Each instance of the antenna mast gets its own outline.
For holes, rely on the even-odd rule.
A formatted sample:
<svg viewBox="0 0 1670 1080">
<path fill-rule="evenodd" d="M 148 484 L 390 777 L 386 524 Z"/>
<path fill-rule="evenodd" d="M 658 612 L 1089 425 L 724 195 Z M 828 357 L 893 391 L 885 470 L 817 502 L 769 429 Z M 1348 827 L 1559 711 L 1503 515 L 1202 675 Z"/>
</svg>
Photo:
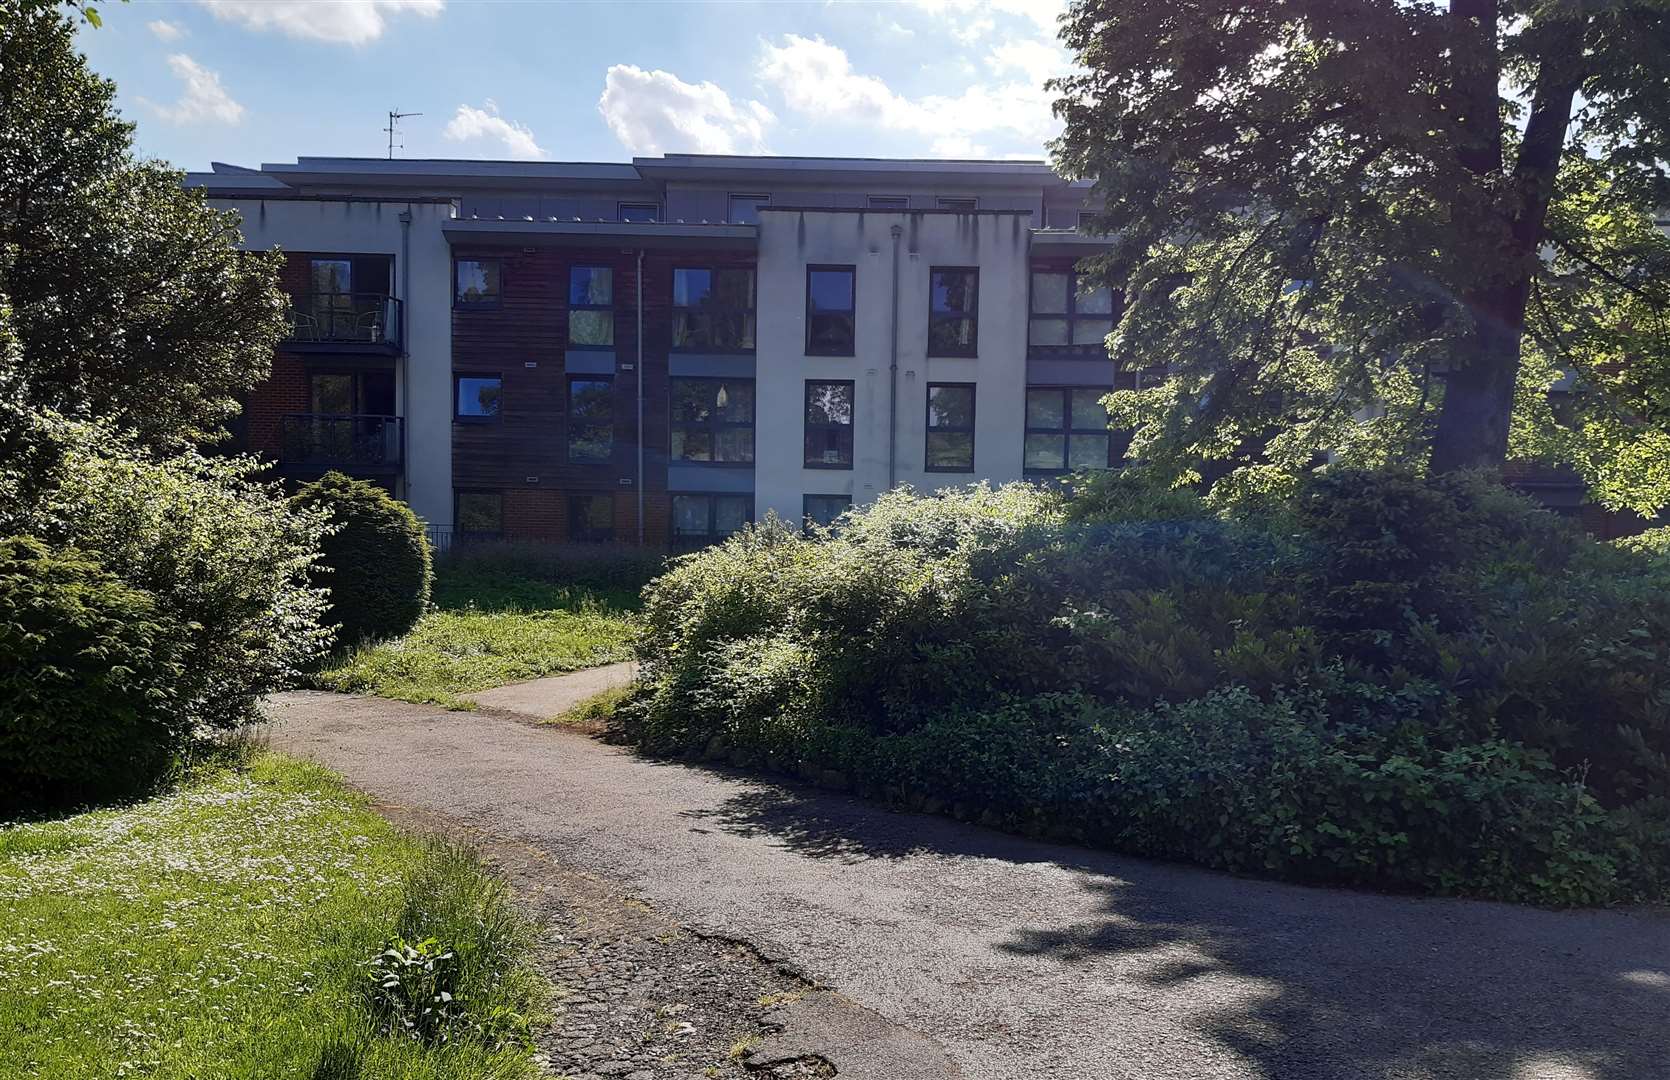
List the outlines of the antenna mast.
<svg viewBox="0 0 1670 1080">
<path fill-rule="evenodd" d="M 388 158 L 392 160 L 394 151 L 398 147 L 403 149 L 403 144 L 397 143 L 396 138 L 398 131 L 398 122 L 404 118 L 424 115 L 419 112 L 400 112 L 397 107 L 387 113 L 388 125 L 384 130 L 388 135 Z"/>
</svg>

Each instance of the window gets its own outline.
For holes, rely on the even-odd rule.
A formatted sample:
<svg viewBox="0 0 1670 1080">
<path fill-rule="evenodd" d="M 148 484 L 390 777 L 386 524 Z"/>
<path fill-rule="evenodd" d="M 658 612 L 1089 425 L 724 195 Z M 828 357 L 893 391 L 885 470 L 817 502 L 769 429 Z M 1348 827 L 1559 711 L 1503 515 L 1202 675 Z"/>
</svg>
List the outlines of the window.
<svg viewBox="0 0 1670 1080">
<path fill-rule="evenodd" d="M 854 382 L 807 380 L 805 386 L 804 466 L 811 468 L 851 469 L 853 465 L 853 420 Z"/>
<path fill-rule="evenodd" d="M 1029 388 L 1026 393 L 1026 411 L 1024 445 L 1024 468 L 1030 471 L 1058 472 L 1076 469 L 1106 469 L 1110 463 L 1111 435 L 1108 415 L 1099 400 L 1109 393 L 1109 388 Z"/>
<path fill-rule="evenodd" d="M 974 468 L 974 428 L 975 386 L 968 383 L 931 384 L 927 385 L 927 404 L 925 470 L 931 472 L 972 472 Z"/>
<path fill-rule="evenodd" d="M 500 376 L 496 374 L 460 374 L 455 376 L 455 418 L 462 421 L 479 422 L 495 418 L 500 415 L 502 396 L 502 385 Z"/>
<path fill-rule="evenodd" d="M 909 209 L 909 200 L 907 196 L 897 195 L 872 195 L 867 198 L 869 208 L 894 209 Z"/>
<path fill-rule="evenodd" d="M 936 199 L 936 207 L 943 210 L 968 211 L 973 211 L 977 209 L 977 198 L 964 196 L 947 197 L 943 196 Z"/>
<path fill-rule="evenodd" d="M 619 203 L 618 208 L 618 219 L 622 222 L 658 222 L 660 215 L 660 208 L 658 203 Z"/>
<path fill-rule="evenodd" d="M 975 269 L 932 269 L 930 277 L 930 319 L 927 356 L 975 356 L 977 352 L 978 274 Z"/>
<path fill-rule="evenodd" d="M 673 287 L 673 347 L 680 350 L 731 352 L 752 351 L 755 347 L 755 271 L 750 268 L 675 268 Z"/>
<path fill-rule="evenodd" d="M 727 220 L 733 223 L 757 223 L 759 219 L 758 214 L 759 207 L 770 205 L 770 196 L 766 194 L 730 194 L 728 202 L 728 211 Z"/>
<path fill-rule="evenodd" d="M 735 533 L 751 520 L 753 500 L 752 494 L 674 494 L 671 500 L 672 531 L 675 542 L 682 546 L 715 542 Z"/>
<path fill-rule="evenodd" d="M 455 531 L 460 534 L 495 538 L 503 533 L 502 495 L 495 491 L 470 491 L 460 490 L 455 492 Z"/>
<path fill-rule="evenodd" d="M 807 330 L 806 351 L 808 355 L 854 356 L 855 320 L 855 268 L 851 266 L 811 266 L 807 272 Z"/>
<path fill-rule="evenodd" d="M 808 494 L 803 496 L 803 520 L 806 526 L 830 527 L 839 516 L 850 508 L 852 500 L 850 495 L 840 494 Z"/>
<path fill-rule="evenodd" d="M 394 376 L 392 372 L 369 371 L 357 372 L 316 372 L 309 375 L 309 403 L 312 414 L 331 416 L 393 416 L 395 407 Z"/>
<path fill-rule="evenodd" d="M 572 495 L 568 501 L 568 530 L 570 539 L 577 542 L 606 542 L 614 540 L 613 498 L 608 495 Z"/>
<path fill-rule="evenodd" d="M 606 463 L 611 460 L 613 451 L 613 383 L 611 378 L 591 376 L 569 378 L 568 441 L 569 461 L 580 463 Z"/>
<path fill-rule="evenodd" d="M 1110 288 L 1101 285 L 1082 292 L 1084 274 L 1037 271 L 1031 275 L 1031 303 L 1030 342 L 1032 346 L 1055 347 L 1102 347 L 1114 324 L 1114 299 Z"/>
<path fill-rule="evenodd" d="M 612 304 L 612 270 L 606 267 L 576 266 L 570 268 L 569 297 L 569 345 L 584 347 L 609 347 L 613 346 L 614 314 Z"/>
<path fill-rule="evenodd" d="M 501 285 L 500 260 L 458 259 L 455 263 L 455 306 L 465 307 L 494 306 L 499 302 Z"/>
<path fill-rule="evenodd" d="M 1076 230 L 1096 235 L 1102 235 L 1094 226 L 1095 212 L 1091 211 L 1079 211 L 1076 218 Z"/>
<path fill-rule="evenodd" d="M 670 430 L 670 456 L 673 461 L 730 464 L 751 464 L 754 460 L 754 381 L 746 379 L 675 377 L 670 380 L 671 417 Z"/>
</svg>

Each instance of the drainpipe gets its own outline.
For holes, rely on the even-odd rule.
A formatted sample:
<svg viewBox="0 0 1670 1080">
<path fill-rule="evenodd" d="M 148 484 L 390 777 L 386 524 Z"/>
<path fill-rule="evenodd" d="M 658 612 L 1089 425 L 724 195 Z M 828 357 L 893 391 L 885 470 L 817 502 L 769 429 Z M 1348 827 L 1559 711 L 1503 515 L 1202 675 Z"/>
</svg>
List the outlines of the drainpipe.
<svg viewBox="0 0 1670 1080">
<path fill-rule="evenodd" d="M 897 428 L 899 309 L 899 260 L 902 226 L 895 224 L 891 226 L 892 248 L 892 300 L 891 323 L 889 402 L 889 431 L 888 436 L 889 490 L 896 486 L 897 462 Z"/>
<path fill-rule="evenodd" d="M 401 442 L 402 484 L 407 500 L 410 501 L 410 470 L 407 402 L 411 372 L 408 343 L 409 339 L 408 314 L 403 306 L 410 295 L 410 231 L 414 218 L 410 204 L 397 216 L 402 228 L 399 297 L 400 303 L 398 325 L 400 335 L 402 364 L 397 379 L 397 408 Z"/>
<path fill-rule="evenodd" d="M 644 445 L 645 441 L 643 424 L 644 410 L 644 342 L 643 337 L 644 311 L 643 248 L 636 250 L 635 292 L 636 296 L 636 442 L 637 536 L 640 549 L 645 543 Z"/>
</svg>

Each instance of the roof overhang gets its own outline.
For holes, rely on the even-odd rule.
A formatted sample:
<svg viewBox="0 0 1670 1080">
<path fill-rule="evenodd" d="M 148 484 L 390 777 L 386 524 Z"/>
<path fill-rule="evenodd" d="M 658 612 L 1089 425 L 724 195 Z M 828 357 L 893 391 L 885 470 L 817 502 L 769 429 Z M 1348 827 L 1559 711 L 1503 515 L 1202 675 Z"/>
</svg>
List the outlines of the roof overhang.
<svg viewBox="0 0 1670 1080">
<path fill-rule="evenodd" d="M 688 249 L 724 249 L 753 250 L 757 245 L 757 227 L 750 224 L 641 223 L 596 221 L 482 220 L 472 219 L 453 219 L 442 228 L 449 242 L 512 246 L 619 246 L 625 248 Z"/>
</svg>

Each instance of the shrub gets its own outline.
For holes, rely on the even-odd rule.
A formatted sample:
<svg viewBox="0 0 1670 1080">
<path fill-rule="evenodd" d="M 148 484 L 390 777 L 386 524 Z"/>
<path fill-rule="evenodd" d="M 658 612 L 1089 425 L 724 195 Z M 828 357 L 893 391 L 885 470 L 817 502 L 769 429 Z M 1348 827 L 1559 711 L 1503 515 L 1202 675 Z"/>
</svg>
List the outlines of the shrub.
<svg viewBox="0 0 1670 1080">
<path fill-rule="evenodd" d="M 332 471 L 314 483 L 306 485 L 292 500 L 299 509 L 322 512 L 333 527 L 321 544 L 321 559 L 315 568 L 314 583 L 329 593 L 330 605 L 326 620 L 337 625 L 337 646 L 347 648 L 369 641 L 399 636 L 411 629 L 422 615 L 429 600 L 432 577 L 431 557 L 423 527 L 409 508 L 372 484 Z"/>
<path fill-rule="evenodd" d="M 275 485 L 252 479 L 263 467 L 251 458 L 207 457 L 188 450 L 162 459 L 136 449 L 106 427 L 47 418 L 37 436 L 52 445 L 56 464 L 50 480 L 26 503 L 0 504 L 0 533 L 31 533 L 55 549 L 76 548 L 125 585 L 152 598 L 156 623 L 165 629 L 172 651 L 170 698 L 180 728 L 233 727 L 257 718 L 259 697 L 286 686 L 327 647 L 328 634 L 318 623 L 325 601 L 307 582 L 324 524 L 319 515 L 290 508 Z"/>
<path fill-rule="evenodd" d="M 0 813 L 13 814 L 27 808 L 64 806 L 87 800 L 134 794 L 164 771 L 189 734 L 174 701 L 180 677 L 171 632 L 150 596 L 126 586 L 75 549 L 52 551 L 36 539 L 13 537 L 0 542 L 0 696 Z"/>
<path fill-rule="evenodd" d="M 1190 492 L 1155 488 L 1140 474 L 1076 479 L 1067 497 L 1021 484 L 920 496 L 895 492 L 848 516 L 839 532 L 805 538 L 769 521 L 674 565 L 645 591 L 641 690 L 616 712 L 625 734 L 651 750 L 752 762 L 1036 831 L 1245 872 L 1555 903 L 1585 903 L 1664 894 L 1670 861 L 1658 843 L 1670 828 L 1670 594 L 1661 562 L 1592 542 L 1549 512 L 1478 478 L 1329 471 L 1286 498 L 1273 486 L 1206 503 Z"/>
</svg>

